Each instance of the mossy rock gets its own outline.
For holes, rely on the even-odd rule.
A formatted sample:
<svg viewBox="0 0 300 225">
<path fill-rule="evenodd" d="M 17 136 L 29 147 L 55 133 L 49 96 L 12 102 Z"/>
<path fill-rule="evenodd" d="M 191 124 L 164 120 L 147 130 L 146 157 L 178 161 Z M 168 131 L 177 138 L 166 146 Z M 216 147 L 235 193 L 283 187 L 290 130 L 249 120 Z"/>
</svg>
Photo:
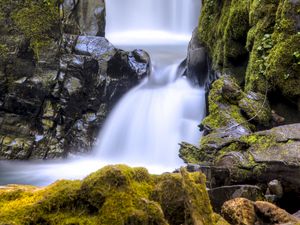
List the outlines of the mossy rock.
<svg viewBox="0 0 300 225">
<path fill-rule="evenodd" d="M 133 168 L 123 165 L 116 165 L 112 166 L 107 166 L 93 173 L 81 181 L 77 180 L 72 181 L 64 180 L 57 181 L 47 187 L 39 188 L 28 186 L 8 186 L 0 189 L 0 225 L 15 224 L 21 225 L 30 224 L 65 224 L 138 225 L 175 225 L 184 223 L 188 225 L 197 224 L 209 225 L 220 224 L 221 219 L 216 220 L 211 207 L 205 185 L 205 176 L 199 173 L 188 174 L 184 168 L 177 174 L 167 174 L 158 176 L 150 175 L 145 168 Z"/>
</svg>

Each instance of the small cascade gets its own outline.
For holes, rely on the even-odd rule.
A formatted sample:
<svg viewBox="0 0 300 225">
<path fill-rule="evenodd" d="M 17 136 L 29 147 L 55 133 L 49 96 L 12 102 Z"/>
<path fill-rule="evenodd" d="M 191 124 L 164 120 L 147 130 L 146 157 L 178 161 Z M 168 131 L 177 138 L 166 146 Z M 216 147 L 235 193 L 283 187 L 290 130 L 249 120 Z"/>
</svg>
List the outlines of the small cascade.
<svg viewBox="0 0 300 225">
<path fill-rule="evenodd" d="M 112 0 L 107 2 L 107 28 L 106 33 L 109 40 L 120 48 L 131 50 L 135 48 L 141 47 L 147 50 L 151 57 L 153 68 L 151 75 L 138 86 L 125 95 L 110 115 L 98 138 L 98 144 L 95 149 L 99 158 L 130 164 L 142 166 L 163 166 L 167 169 L 174 169 L 183 164 L 182 160 L 178 157 L 179 143 L 185 141 L 197 145 L 201 135 L 197 127 L 204 115 L 205 103 L 204 90 L 198 87 L 193 87 L 186 78 L 178 76 L 177 71 L 180 62 L 185 58 L 187 46 L 193 30 L 197 23 L 198 13 L 194 12 L 196 7 L 200 12 L 200 1 L 196 0 L 124 0 L 119 4 L 120 0 Z M 128 10 L 133 8 L 137 10 Z"/>
<path fill-rule="evenodd" d="M 183 164 L 178 156 L 179 144 L 181 141 L 185 141 L 196 144 L 199 140 L 200 136 L 197 126 L 204 115 L 204 107 L 205 101 L 204 94 L 204 90 L 192 87 L 186 78 L 182 77 L 177 77 L 177 71 L 178 63 L 167 67 L 155 70 L 148 79 L 144 80 L 140 85 L 132 90 L 124 97 L 115 108 L 109 117 L 98 139 L 99 143 L 96 149 L 97 153 L 101 159 L 113 159 L 119 162 L 133 164 L 138 163 L 145 166 L 150 165 L 163 165 L 169 168 L 175 168 Z"/>
</svg>

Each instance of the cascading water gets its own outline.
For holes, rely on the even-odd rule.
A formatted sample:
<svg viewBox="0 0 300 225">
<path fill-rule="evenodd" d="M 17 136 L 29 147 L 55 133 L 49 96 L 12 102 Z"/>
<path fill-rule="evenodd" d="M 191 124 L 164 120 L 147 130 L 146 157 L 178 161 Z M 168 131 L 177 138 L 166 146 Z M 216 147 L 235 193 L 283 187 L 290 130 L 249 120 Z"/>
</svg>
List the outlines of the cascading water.
<svg viewBox="0 0 300 225">
<path fill-rule="evenodd" d="M 68 179 L 81 178 L 104 165 L 115 163 L 126 163 L 133 166 L 145 166 L 153 173 L 159 173 L 173 170 L 183 164 L 178 155 L 179 145 L 181 141 L 197 144 L 200 136 L 197 126 L 204 115 L 204 90 L 191 86 L 186 78 L 178 76 L 177 70 L 179 64 L 186 56 L 187 45 L 192 33 L 192 29 L 196 26 L 200 10 L 200 0 L 106 0 L 107 39 L 120 48 L 131 50 L 135 48 L 142 48 L 150 53 L 153 67 L 151 75 L 123 97 L 112 112 L 99 136 L 93 159 L 85 157 L 55 162 L 31 163 L 1 163 L 0 168 L 0 184 L 15 183 L 46 185 L 58 179 Z"/>
<path fill-rule="evenodd" d="M 107 38 L 120 48 L 131 49 L 137 47 L 141 47 L 150 53 L 153 64 L 153 70 L 150 76 L 137 87 L 124 96 L 109 117 L 98 139 L 99 141 L 96 151 L 101 158 L 113 159 L 121 162 L 151 167 L 162 167 L 171 170 L 181 165 L 182 161 L 178 158 L 179 142 L 184 141 L 195 144 L 199 141 L 200 135 L 197 126 L 204 115 L 204 90 L 191 86 L 186 78 L 178 77 L 177 70 L 179 63 L 186 55 L 186 48 L 193 29 L 197 23 L 198 13 L 193 14 L 195 8 L 200 9 L 200 0 L 143 0 L 122 0 L 122 4 L 118 4 L 121 0 L 109 0 L 107 4 Z M 128 10 L 133 7 L 138 10 Z M 127 12 L 132 13 L 128 17 Z"/>
</svg>

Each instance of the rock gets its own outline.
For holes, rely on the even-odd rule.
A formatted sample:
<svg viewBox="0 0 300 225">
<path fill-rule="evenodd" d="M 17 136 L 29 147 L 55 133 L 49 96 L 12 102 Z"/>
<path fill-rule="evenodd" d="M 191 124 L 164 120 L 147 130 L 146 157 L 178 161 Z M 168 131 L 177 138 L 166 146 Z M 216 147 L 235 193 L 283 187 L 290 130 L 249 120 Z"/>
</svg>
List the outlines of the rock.
<svg viewBox="0 0 300 225">
<path fill-rule="evenodd" d="M 241 99 L 238 103 L 239 106 L 244 113 L 246 113 L 248 119 L 254 120 L 256 122 L 266 127 L 269 126 L 271 119 L 271 110 L 268 102 L 267 97 L 259 93 L 251 92 L 247 92 L 249 93 L 246 93 L 245 97 Z"/>
<path fill-rule="evenodd" d="M 255 210 L 258 217 L 262 220 L 271 224 L 290 224 L 295 225 L 299 223 L 300 221 L 295 217 L 291 215 L 284 210 L 279 208 L 273 204 L 268 202 L 256 201 L 254 205 L 255 205 Z"/>
<path fill-rule="evenodd" d="M 297 212 L 293 214 L 293 216 L 300 220 L 300 210 L 298 211 Z"/>
<path fill-rule="evenodd" d="M 150 175 L 146 169 L 142 168 L 133 168 L 123 165 L 107 166 L 91 174 L 81 181 L 79 180 L 70 181 L 66 180 L 60 180 L 46 187 L 41 188 L 19 185 L 0 187 L 0 221 L 4 224 L 24 224 L 28 223 L 35 224 L 41 223 L 46 224 L 65 224 L 71 222 L 75 224 L 88 224 L 117 225 L 125 224 L 138 225 L 145 224 L 168 225 L 193 224 L 194 225 L 229 225 L 221 216 L 213 213 L 205 186 L 205 178 L 203 174 L 197 173 L 189 174 L 183 169 L 177 174 Z"/>
<path fill-rule="evenodd" d="M 251 185 L 235 185 L 231 186 L 223 186 L 215 188 L 208 190 L 208 191 L 210 198 L 211 203 L 215 212 L 219 213 L 221 212 L 221 208 L 224 202 L 236 198 L 245 198 L 252 201 L 260 200 L 264 199 L 262 190 L 259 187 Z"/>
<path fill-rule="evenodd" d="M 238 198 L 225 202 L 222 208 L 222 214 L 231 224 L 235 224 L 252 225 L 279 224 L 286 224 L 295 225 L 300 222 L 297 218 L 288 213 L 284 210 L 279 208 L 273 204 L 268 202 L 259 201 L 253 202 L 244 198 Z"/>
<path fill-rule="evenodd" d="M 256 217 L 255 210 L 253 202 L 247 199 L 243 198 L 235 198 L 237 199 L 230 200 L 224 203 L 222 207 L 222 215 L 230 224 L 239 225 L 254 225 L 256 221 Z"/>
<path fill-rule="evenodd" d="M 187 63 L 186 61 L 187 67 L 187 71 L 186 75 L 193 83 L 198 84 L 202 87 L 204 85 L 208 78 L 208 58 L 206 49 L 199 41 L 197 35 L 197 30 L 195 29 L 193 33 L 192 38 L 189 44 L 188 48 Z"/>
<path fill-rule="evenodd" d="M 279 198 L 281 198 L 283 195 L 283 189 L 281 184 L 280 181 L 276 180 L 273 180 L 269 182 L 268 185 L 269 192 L 274 195 L 278 197 Z"/>
<path fill-rule="evenodd" d="M 76 44 L 74 47 L 75 53 L 81 55 L 83 55 L 94 56 L 92 57 L 98 60 L 105 60 L 109 59 L 115 54 L 116 50 L 112 44 L 106 39 L 104 37 L 86 36 L 79 36 L 77 39 Z"/>
<path fill-rule="evenodd" d="M 97 1 L 93 1 L 75 0 L 76 1 L 68 0 L 64 0 L 62 5 L 63 13 L 64 11 L 63 19 L 63 23 L 64 33 L 83 35 L 98 36 L 104 36 L 105 32 L 105 2 L 102 0 Z"/>
<path fill-rule="evenodd" d="M 76 24 L 80 26 L 68 34 L 60 36 L 60 41 L 51 39 L 48 45 L 41 48 L 37 59 L 29 47 L 29 43 L 24 37 L 16 35 L 5 35 L 0 38 L 15 49 L 7 49 L 10 56 L 4 64 L 0 63 L 0 118 L 2 122 L 0 129 L 1 139 L 6 141 L 1 142 L 0 159 L 45 159 L 67 157 L 69 153 L 73 154 L 91 151 L 98 133 L 107 115 L 116 103 L 128 90 L 136 85 L 150 73 L 151 64 L 149 54 L 142 50 L 136 50 L 128 52 L 117 49 L 103 37 L 93 36 L 79 36 L 74 34 L 94 31 L 94 14 L 90 14 L 95 8 L 100 15 L 96 15 L 98 21 L 102 14 L 97 7 L 104 4 L 103 0 L 96 3 L 86 3 L 82 1 L 65 1 L 64 10 L 71 10 L 68 19 L 71 24 L 65 26 L 65 30 Z M 80 27 L 83 23 L 82 18 L 72 17 L 79 12 L 75 10 L 84 10 L 85 6 L 88 11 L 87 25 Z M 10 122 L 11 117 L 5 115 L 13 115 L 22 122 Z M 10 124 L 26 124 L 22 129 Z M 61 41 L 60 47 L 56 44 Z M 66 17 L 68 12 L 64 11 Z"/>
</svg>

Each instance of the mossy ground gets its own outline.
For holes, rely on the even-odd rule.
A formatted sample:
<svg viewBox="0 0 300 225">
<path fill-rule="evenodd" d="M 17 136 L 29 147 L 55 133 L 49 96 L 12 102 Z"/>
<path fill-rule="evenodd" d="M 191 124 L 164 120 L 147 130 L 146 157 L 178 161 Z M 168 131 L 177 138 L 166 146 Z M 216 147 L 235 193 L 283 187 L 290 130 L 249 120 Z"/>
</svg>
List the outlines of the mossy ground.
<svg viewBox="0 0 300 225">
<path fill-rule="evenodd" d="M 204 225 L 221 224 L 214 220 L 214 215 L 209 200 L 205 185 L 205 176 L 199 173 L 189 174 L 183 168 L 179 174 L 166 174 L 159 176 L 150 175 L 145 168 L 131 168 L 124 165 L 118 165 L 114 166 L 108 166 L 88 176 L 82 181 L 77 180 L 73 181 L 61 180 L 45 188 L 39 188 L 23 186 L 7 187 L 4 189 L 0 189 L 0 225 L 50 224 L 81 224 L 122 225 L 178 225 L 184 223 L 188 225 L 193 223 L 193 221 L 200 221 Z"/>
</svg>

